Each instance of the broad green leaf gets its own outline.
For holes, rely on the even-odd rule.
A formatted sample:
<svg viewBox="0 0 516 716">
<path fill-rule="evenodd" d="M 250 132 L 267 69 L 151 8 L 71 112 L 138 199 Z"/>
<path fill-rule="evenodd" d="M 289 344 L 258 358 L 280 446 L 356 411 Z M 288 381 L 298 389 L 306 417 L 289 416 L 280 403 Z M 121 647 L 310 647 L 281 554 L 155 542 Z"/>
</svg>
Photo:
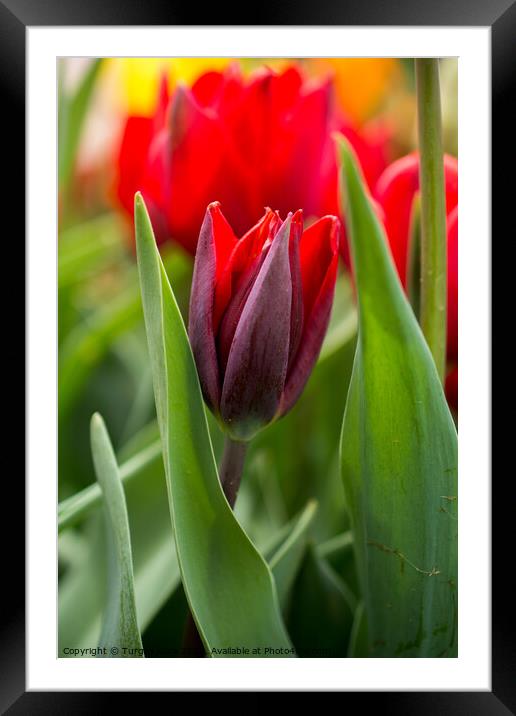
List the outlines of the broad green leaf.
<svg viewBox="0 0 516 716">
<path fill-rule="evenodd" d="M 347 657 L 348 646 L 356 600 L 345 584 L 323 558 L 319 556 L 314 545 L 309 544 L 304 554 L 304 558 L 294 586 L 288 618 L 289 631 L 299 657 Z"/>
<path fill-rule="evenodd" d="M 293 524 L 288 525 L 289 530 L 286 538 L 268 561 L 274 577 L 281 607 L 284 612 L 288 604 L 293 583 L 297 574 L 302 561 L 307 542 L 307 532 L 317 511 L 317 504 L 314 500 L 307 504 L 305 509 Z"/>
<path fill-rule="evenodd" d="M 355 553 L 366 609 L 369 638 L 369 654 L 373 656 L 455 656 L 457 644 L 457 435 L 432 357 L 396 274 L 383 231 L 373 209 L 351 149 L 343 139 L 338 147 L 342 164 L 342 183 L 359 303 L 359 331 L 357 348 L 342 429 L 341 444 L 341 469 L 353 527 Z"/>
<path fill-rule="evenodd" d="M 160 427 L 171 514 L 175 530 L 176 545 L 185 592 L 198 629 L 209 654 L 213 656 L 230 656 L 225 650 L 245 646 L 248 650 L 261 649 L 261 656 L 274 656 L 269 650 L 279 650 L 277 655 L 291 655 L 292 648 L 280 615 L 278 600 L 271 572 L 238 523 L 224 496 L 219 481 L 196 369 L 183 321 L 156 246 L 150 221 L 141 196 L 137 195 L 135 205 L 135 220 L 137 253 L 145 321 L 152 367 L 158 420 Z"/>
<path fill-rule="evenodd" d="M 91 442 L 93 458 L 96 474 L 103 494 L 107 527 L 108 559 L 108 579 L 107 602 L 104 614 L 102 631 L 98 647 L 106 649 L 106 656 L 133 657 L 143 657 L 142 642 L 137 620 L 134 587 L 132 552 L 126 501 L 115 456 L 104 422 L 99 414 L 94 414 L 91 423 Z"/>
<path fill-rule="evenodd" d="M 79 85 L 72 96 L 67 96 L 61 86 L 59 95 L 58 168 L 59 188 L 67 185 L 71 175 L 84 121 L 101 67 L 103 59 L 99 58 L 93 60 L 87 69 Z"/>
</svg>

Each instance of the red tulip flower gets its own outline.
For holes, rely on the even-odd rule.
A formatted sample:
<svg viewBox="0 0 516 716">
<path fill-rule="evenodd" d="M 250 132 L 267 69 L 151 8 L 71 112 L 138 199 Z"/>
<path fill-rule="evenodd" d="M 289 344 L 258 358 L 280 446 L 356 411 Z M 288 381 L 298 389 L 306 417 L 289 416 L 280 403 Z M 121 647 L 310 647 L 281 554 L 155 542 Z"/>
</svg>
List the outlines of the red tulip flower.
<svg viewBox="0 0 516 716">
<path fill-rule="evenodd" d="M 200 233 L 195 260 L 189 315 L 189 336 L 205 400 L 233 439 L 246 441 L 267 424 L 286 413 L 298 399 L 317 359 L 328 324 L 336 280 L 340 223 L 335 216 L 325 216 L 304 230 L 301 210 L 281 221 L 279 212 L 267 209 L 262 219 L 238 240 L 221 211 L 219 202 L 208 205 Z"/>
<path fill-rule="evenodd" d="M 414 198 L 419 189 L 419 157 L 417 153 L 413 153 L 392 163 L 381 175 L 376 185 L 374 196 L 379 205 L 379 212 L 384 224 L 395 264 L 403 284 L 406 285 L 407 264 L 411 211 Z M 450 404 L 456 408 L 457 380 L 457 373 L 454 369 L 457 359 L 458 270 L 458 167 L 457 160 L 449 155 L 444 155 L 444 166 L 447 221 L 448 263 L 447 342 L 447 356 L 453 375 L 447 382 L 447 393 Z"/>
<path fill-rule="evenodd" d="M 158 243 L 166 239 L 169 233 L 166 207 L 168 199 L 169 181 L 166 169 L 166 151 L 168 133 L 166 127 L 167 110 L 169 102 L 169 96 L 165 77 L 161 84 L 156 111 L 154 117 L 131 116 L 127 118 L 123 132 L 117 159 L 117 174 L 115 191 L 119 202 L 129 217 L 133 217 L 135 192 L 142 191 Z"/>
<path fill-rule="evenodd" d="M 279 73 L 263 67 L 245 78 L 235 64 L 224 71 L 204 73 L 191 88 L 179 85 L 169 100 L 164 88 L 153 118 L 131 117 L 127 120 L 118 159 L 118 199 L 131 216 L 133 196 L 138 189 L 142 192 L 154 225 L 158 242 L 171 237 L 194 255 L 206 206 L 215 199 L 219 200 L 232 227 L 240 236 L 262 216 L 264 206 L 274 206 L 284 217 L 292 206 L 301 207 L 306 218 L 337 213 L 338 208 L 337 165 L 331 133 L 337 128 L 349 137 L 371 182 L 385 166 L 384 149 L 386 138 L 382 133 L 368 134 L 355 130 L 338 115 L 334 107 L 332 77 L 306 79 L 294 65 Z"/>
<path fill-rule="evenodd" d="M 452 360 L 457 359 L 458 353 L 458 247 L 458 208 L 457 206 L 448 214 L 447 221 L 448 266 L 447 283 L 448 306 L 447 319 L 447 346 L 448 358 Z"/>
<path fill-rule="evenodd" d="M 384 223 L 394 260 L 403 284 L 405 285 L 409 237 L 409 228 L 412 205 L 415 194 L 419 191 L 419 157 L 417 153 L 412 153 L 390 164 L 381 175 L 374 190 L 374 196 L 382 208 Z M 447 215 L 458 205 L 458 170 L 457 159 L 445 154 L 444 159 L 446 201 L 446 209 Z"/>
</svg>

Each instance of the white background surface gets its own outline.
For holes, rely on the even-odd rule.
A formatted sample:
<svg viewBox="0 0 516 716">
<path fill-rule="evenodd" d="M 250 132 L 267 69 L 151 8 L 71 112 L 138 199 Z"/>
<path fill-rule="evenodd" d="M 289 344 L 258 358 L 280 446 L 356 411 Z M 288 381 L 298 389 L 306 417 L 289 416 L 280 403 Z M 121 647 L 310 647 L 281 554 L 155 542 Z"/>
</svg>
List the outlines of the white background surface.
<svg viewBox="0 0 516 716">
<path fill-rule="evenodd" d="M 27 601 L 27 688 L 92 690 L 131 689 L 304 689 L 398 690 L 490 689 L 490 506 L 490 136 L 490 28 L 349 28 L 343 27 L 183 28 L 37 28 L 27 28 L 28 132 L 27 210 L 28 346 Z M 67 56 L 232 56 L 236 57 L 397 56 L 459 56 L 459 64 L 459 392 L 460 416 L 459 463 L 459 659 L 231 659 L 57 659 L 57 562 L 56 558 L 57 450 L 57 353 L 56 266 L 57 226 L 56 57 Z"/>
</svg>

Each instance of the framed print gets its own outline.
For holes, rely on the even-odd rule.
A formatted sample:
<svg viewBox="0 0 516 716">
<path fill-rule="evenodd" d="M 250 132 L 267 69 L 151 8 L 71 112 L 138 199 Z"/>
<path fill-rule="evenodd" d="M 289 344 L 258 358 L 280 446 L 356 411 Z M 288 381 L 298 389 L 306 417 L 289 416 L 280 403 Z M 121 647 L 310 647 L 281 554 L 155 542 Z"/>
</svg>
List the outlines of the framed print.
<svg viewBox="0 0 516 716">
<path fill-rule="evenodd" d="M 501 217 L 508 190 L 490 161 L 508 162 L 507 105 L 513 58 L 508 51 L 516 23 L 515 6 L 442 10 L 411 4 L 384 18 L 380 8 L 304 8 L 295 19 L 281 7 L 264 17 L 190 25 L 188 15 L 127 3 L 119 26 L 116 3 L 99 7 L 2 3 L 4 86 L 14 112 L 4 133 L 15 154 L 8 177 L 9 218 L 22 215 L 21 125 L 14 110 L 26 115 L 27 467 L 25 501 L 26 613 L 16 589 L 23 583 L 22 527 L 10 536 L 14 608 L 5 611 L 2 707 L 13 713 L 75 708 L 77 696 L 90 710 L 107 708 L 105 691 L 339 691 L 394 701 L 396 712 L 505 712 L 515 707 L 510 665 L 514 655 L 496 580 L 503 546 L 507 522 L 490 515 L 509 499 L 498 484 L 492 506 L 490 455 L 491 215 Z"/>
</svg>

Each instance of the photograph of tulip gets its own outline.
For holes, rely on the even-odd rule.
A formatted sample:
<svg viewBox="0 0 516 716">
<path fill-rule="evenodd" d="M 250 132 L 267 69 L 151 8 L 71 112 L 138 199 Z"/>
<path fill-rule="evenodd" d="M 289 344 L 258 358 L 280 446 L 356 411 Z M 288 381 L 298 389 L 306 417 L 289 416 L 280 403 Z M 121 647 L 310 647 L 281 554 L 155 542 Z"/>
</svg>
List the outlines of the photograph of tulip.
<svg viewBox="0 0 516 716">
<path fill-rule="evenodd" d="M 458 657 L 457 598 L 458 257 L 457 58 L 171 58 L 62 58 L 58 64 L 58 356 L 58 473 L 59 656 L 81 658 L 371 658 Z"/>
</svg>

